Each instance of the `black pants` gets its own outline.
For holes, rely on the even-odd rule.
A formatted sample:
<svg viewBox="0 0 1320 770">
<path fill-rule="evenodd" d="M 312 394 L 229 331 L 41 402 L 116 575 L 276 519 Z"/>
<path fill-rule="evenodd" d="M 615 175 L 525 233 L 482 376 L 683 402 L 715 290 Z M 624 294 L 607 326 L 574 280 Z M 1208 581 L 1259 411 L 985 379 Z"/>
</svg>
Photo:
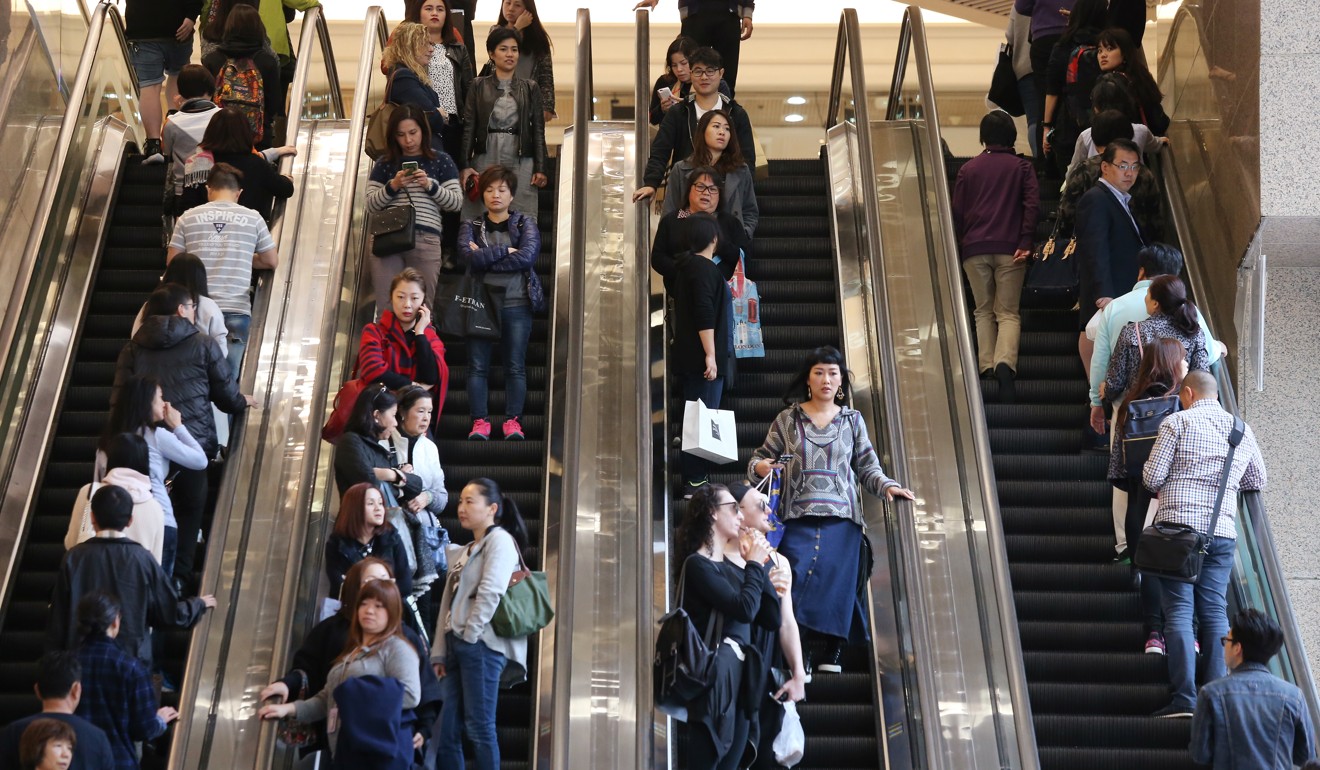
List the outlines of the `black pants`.
<svg viewBox="0 0 1320 770">
<path fill-rule="evenodd" d="M 724 79 L 728 84 L 731 95 L 736 95 L 736 83 L 740 53 L 741 35 L 741 23 L 736 13 L 716 9 L 690 14 L 682 20 L 681 34 L 692 38 L 698 45 L 712 47 L 721 54 L 724 66 Z"/>
<path fill-rule="evenodd" d="M 208 496 L 209 482 L 207 469 L 193 471 L 172 464 L 172 469 L 175 473 L 171 487 L 170 494 L 178 526 L 178 548 L 173 572 L 174 576 L 186 581 L 190 581 L 194 570 L 198 536 L 201 530 Z"/>
<path fill-rule="evenodd" d="M 1143 530 L 1149 504 L 1153 496 L 1140 480 L 1128 479 L 1128 500 L 1124 525 L 1129 552 L 1134 555 Z M 1143 573 L 1140 577 L 1140 593 L 1144 631 L 1148 634 L 1154 632 L 1163 633 L 1164 619 L 1159 579 Z"/>
<path fill-rule="evenodd" d="M 1048 63 L 1054 46 L 1062 35 L 1050 35 L 1033 39 L 1030 48 L 1030 58 L 1033 72 L 1032 76 L 1036 85 L 1036 97 L 1038 101 L 1038 114 L 1042 115 L 1042 124 L 1044 120 L 1044 108 Z M 1043 127 L 1038 127 L 1037 145 L 1039 145 L 1045 131 Z M 1037 159 L 1039 168 L 1045 168 L 1044 159 Z M 1053 123 L 1057 119 L 1060 107 L 1056 107 L 1056 115 L 1050 119 Z M 1071 157 L 1072 149 L 1068 149 L 1068 156 Z"/>
</svg>

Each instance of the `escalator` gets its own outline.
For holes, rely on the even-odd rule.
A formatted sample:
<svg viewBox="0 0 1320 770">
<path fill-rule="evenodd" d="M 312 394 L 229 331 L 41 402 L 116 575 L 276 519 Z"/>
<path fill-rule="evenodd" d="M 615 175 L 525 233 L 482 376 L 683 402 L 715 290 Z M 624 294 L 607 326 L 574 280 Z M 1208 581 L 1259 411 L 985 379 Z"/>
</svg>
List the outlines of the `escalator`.
<svg viewBox="0 0 1320 770">
<path fill-rule="evenodd" d="M 782 400 L 790 381 L 812 350 L 824 345 L 840 346 L 839 305 L 828 214 L 830 205 L 825 162 L 821 159 L 803 160 L 769 160 L 769 175 L 755 183 L 761 215 L 747 269 L 748 279 L 756 281 L 761 297 L 760 314 L 766 357 L 738 359 L 735 385 L 720 405 L 737 415 L 739 462 L 714 469 L 710 479 L 725 484 L 743 480 L 752 451 L 761 445 L 771 422 L 785 406 Z M 875 682 L 865 647 L 848 647 L 845 652 L 842 674 L 815 673 L 799 709 L 807 742 L 802 768 L 874 768 L 879 751 L 874 705 Z M 671 385 L 668 409 L 671 439 L 668 443 L 672 516 L 675 526 L 681 521 L 683 481 L 678 473 L 684 403 L 680 388 Z M 805 638 L 807 655 L 822 656 L 823 644 Z M 681 747 L 678 767 L 685 767 Z"/>
<path fill-rule="evenodd" d="M 831 138 L 863 144 L 860 177 L 877 183 L 866 205 L 880 235 L 871 278 L 877 282 L 876 318 L 894 326 L 891 382 L 904 397 L 885 411 L 901 422 L 908 463 L 916 467 L 923 455 L 943 453 L 959 468 L 948 484 L 931 490 L 913 472 L 913 489 L 942 497 L 961 486 L 963 515 L 977 513 L 971 571 L 949 583 L 966 599 L 974 599 L 983 635 L 1000 646 L 986 684 L 1013 697 L 1001 707 L 1002 729 L 1017 731 L 1018 757 L 1006 766 L 1096 770 L 1115 767 L 1192 768 L 1187 749 L 1191 722 L 1149 717 L 1169 701 L 1165 657 L 1144 652 L 1140 603 L 1130 565 L 1116 561 L 1106 454 L 1080 452 L 1081 432 L 1087 420 L 1086 380 L 1076 352 L 1076 309 L 1024 303 L 1015 402 L 1003 403 L 996 382 L 977 377 L 969 308 L 956 248 L 937 110 L 920 12 L 912 7 L 905 16 L 892 91 L 899 94 L 906 82 L 909 49 L 916 67 L 917 110 L 891 99 L 885 121 L 865 121 L 858 115 L 856 132 L 831 129 Z M 1285 630 L 1285 649 L 1271 670 L 1301 687 L 1316 721 L 1315 690 L 1299 644 L 1258 494 L 1246 494 L 1240 502 L 1238 552 L 1228 597 L 1229 613 L 1250 605 L 1274 616 Z M 1185 248 L 1194 243 L 1172 166 L 1164 172 L 1174 232 Z M 1194 289 L 1206 279 L 1196 252 L 1186 251 L 1188 281 Z M 1226 410 L 1236 410 L 1225 366 L 1218 372 Z M 929 651 L 939 662 L 936 679 L 956 670 L 937 650 Z M 906 388 L 924 368 L 927 388 Z M 1058 201 L 1046 190 L 1042 210 L 1050 212 Z M 934 563 L 936 551 L 925 550 L 925 562 Z"/>
<path fill-rule="evenodd" d="M 109 230 L 91 291 L 91 301 L 80 324 L 84 331 L 77 342 L 66 394 L 56 417 L 47 461 L 34 478 L 38 492 L 30 526 L 0 633 L 0 646 L 6 650 L 7 665 L 34 663 L 44 650 L 46 611 L 64 552 L 63 538 L 78 489 L 92 480 L 97 440 L 108 416 L 116 359 L 128 340 L 132 323 L 145 298 L 155 288 L 166 251 L 161 246 L 160 191 L 164 183 L 165 165 L 143 165 L 141 155 L 126 153 L 110 216 Z M 0 676 L 0 720 L 7 722 L 32 712 L 37 705 L 30 696 L 30 676 Z M 176 682 L 182 671 L 168 671 Z"/>
</svg>

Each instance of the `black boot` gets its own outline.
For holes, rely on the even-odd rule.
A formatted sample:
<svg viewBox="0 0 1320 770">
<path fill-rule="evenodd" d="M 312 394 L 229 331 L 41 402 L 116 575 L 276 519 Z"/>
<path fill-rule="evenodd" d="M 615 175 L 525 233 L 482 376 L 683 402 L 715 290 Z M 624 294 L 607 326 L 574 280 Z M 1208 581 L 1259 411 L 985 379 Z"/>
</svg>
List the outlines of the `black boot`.
<svg viewBox="0 0 1320 770">
<path fill-rule="evenodd" d="M 1014 382 L 1015 378 L 1015 373 L 1006 363 L 999 363 L 995 369 L 995 376 L 999 385 L 999 402 L 1003 404 L 1014 404 L 1016 400 L 1015 386 Z"/>
<path fill-rule="evenodd" d="M 841 659 L 843 648 L 843 641 L 840 639 L 835 639 L 830 642 L 822 659 L 817 668 L 821 673 L 842 673 Z"/>
</svg>

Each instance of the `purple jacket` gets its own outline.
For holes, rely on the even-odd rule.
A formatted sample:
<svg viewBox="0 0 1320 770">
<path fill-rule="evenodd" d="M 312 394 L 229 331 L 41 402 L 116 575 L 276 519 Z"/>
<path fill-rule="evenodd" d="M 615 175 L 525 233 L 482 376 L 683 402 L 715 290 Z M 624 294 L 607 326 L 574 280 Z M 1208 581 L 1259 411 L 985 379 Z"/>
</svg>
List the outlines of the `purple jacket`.
<svg viewBox="0 0 1320 770">
<path fill-rule="evenodd" d="M 1062 34 L 1067 24 L 1068 18 L 1059 12 L 1063 10 L 1071 10 L 1077 0 L 1015 0 L 1014 9 L 1021 15 L 1031 17 L 1030 31 L 1033 39 L 1049 36 Z"/>
<path fill-rule="evenodd" d="M 1018 249 L 1032 249 L 1039 206 L 1038 183 L 1030 162 L 1015 155 L 1010 147 L 989 146 L 979 155 L 966 163 L 959 172 L 953 194 L 952 205 L 955 230 L 963 259 L 986 254 L 1011 254 Z"/>
</svg>

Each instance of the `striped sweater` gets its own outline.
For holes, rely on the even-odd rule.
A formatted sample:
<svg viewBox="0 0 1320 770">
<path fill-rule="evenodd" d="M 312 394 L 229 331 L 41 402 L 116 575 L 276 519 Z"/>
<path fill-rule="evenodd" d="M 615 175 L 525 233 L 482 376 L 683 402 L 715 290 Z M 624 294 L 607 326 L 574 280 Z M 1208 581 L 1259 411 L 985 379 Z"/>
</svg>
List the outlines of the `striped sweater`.
<svg viewBox="0 0 1320 770">
<path fill-rule="evenodd" d="M 376 161 L 370 176 L 366 197 L 368 210 L 374 212 L 384 211 L 387 207 L 413 204 L 416 214 L 416 228 L 442 235 L 441 211 L 457 212 L 461 208 L 463 197 L 458 180 L 458 169 L 450 156 L 443 152 L 437 152 L 436 158 L 406 157 L 393 161 L 384 156 Z M 408 187 L 395 193 L 387 184 L 398 172 L 403 161 L 416 161 L 431 181 L 426 191 L 416 187 Z"/>
</svg>

